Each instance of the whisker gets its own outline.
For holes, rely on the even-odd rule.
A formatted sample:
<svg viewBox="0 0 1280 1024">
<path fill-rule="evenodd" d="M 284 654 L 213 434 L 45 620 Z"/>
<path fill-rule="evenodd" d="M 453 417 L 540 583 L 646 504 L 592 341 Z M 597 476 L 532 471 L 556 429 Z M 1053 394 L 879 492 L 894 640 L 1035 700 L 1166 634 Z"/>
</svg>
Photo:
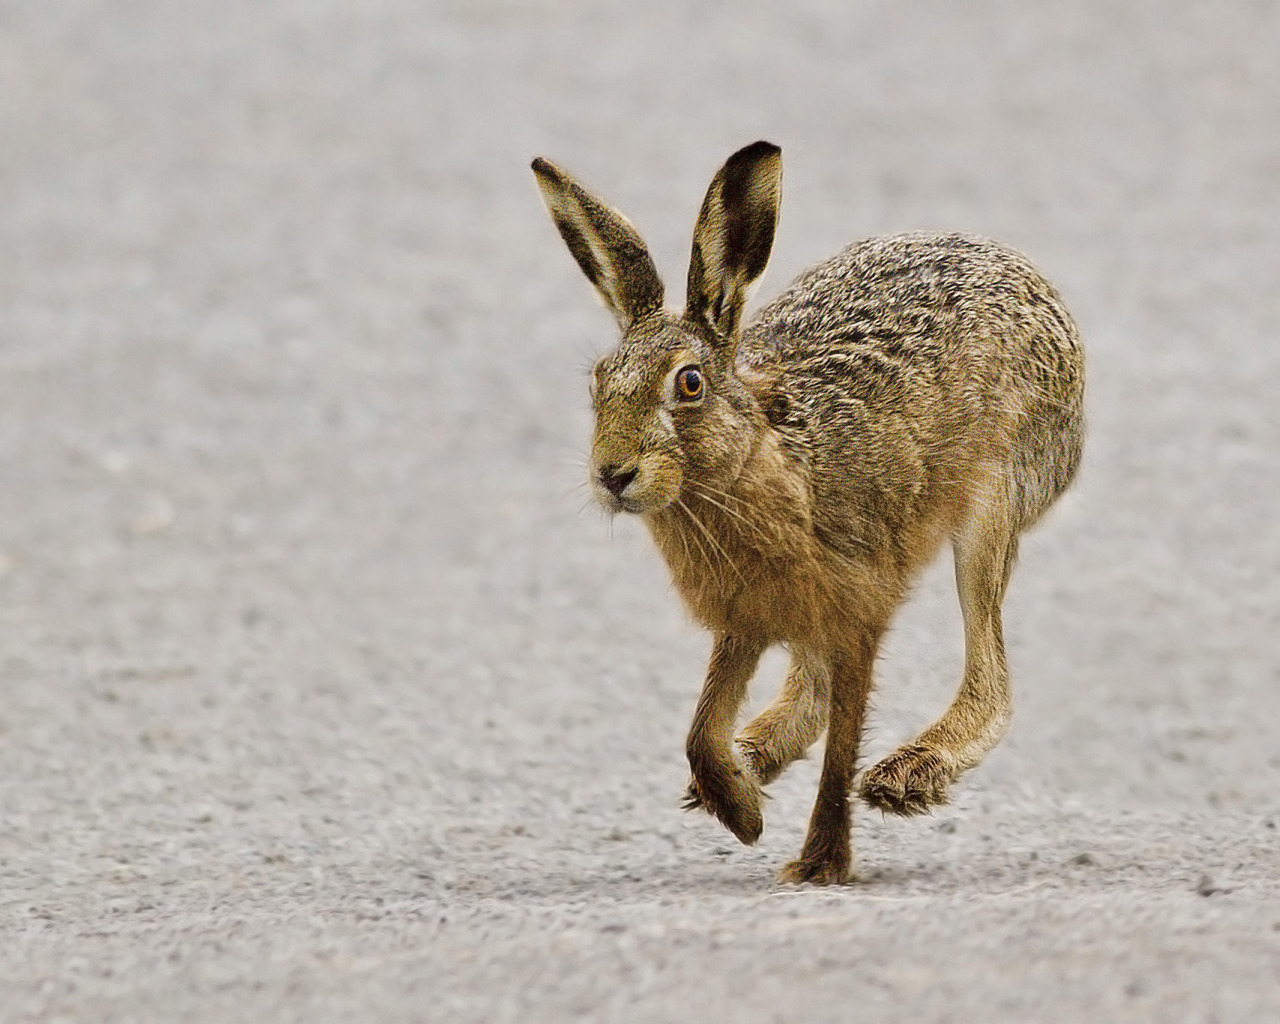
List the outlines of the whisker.
<svg viewBox="0 0 1280 1024">
<path fill-rule="evenodd" d="M 679 530 L 680 534 L 684 543 L 686 554 L 688 553 L 688 542 L 690 538 L 698 548 L 704 562 L 709 566 L 714 566 L 714 563 L 698 536 L 685 530 Z M 682 500 L 677 499 L 675 505 L 682 510 L 691 521 L 696 522 L 691 512 Z"/>
<path fill-rule="evenodd" d="M 702 499 L 753 530 L 759 537 L 767 542 L 774 539 L 758 525 L 741 513 L 736 511 L 715 498 L 705 485 L 690 484 L 690 489 Z M 712 492 L 732 500 L 738 500 L 740 504 L 745 504 L 731 495 L 718 491 Z"/>
<path fill-rule="evenodd" d="M 680 536 L 686 560 L 689 558 L 689 537 L 686 531 L 681 529 L 677 531 L 678 535 Z"/>
<path fill-rule="evenodd" d="M 725 550 L 719 543 L 711 532 L 682 500 L 678 500 L 678 504 L 683 508 L 693 522 L 702 532 L 708 541 L 719 554 L 723 560 L 735 573 L 741 582 L 745 585 L 747 581 L 741 572 Z"/>
<path fill-rule="evenodd" d="M 755 507 L 749 502 L 729 492 L 705 483 L 690 483 L 689 486 L 704 496 L 713 496 L 735 506 L 741 507 L 750 512 L 755 511 Z"/>
</svg>

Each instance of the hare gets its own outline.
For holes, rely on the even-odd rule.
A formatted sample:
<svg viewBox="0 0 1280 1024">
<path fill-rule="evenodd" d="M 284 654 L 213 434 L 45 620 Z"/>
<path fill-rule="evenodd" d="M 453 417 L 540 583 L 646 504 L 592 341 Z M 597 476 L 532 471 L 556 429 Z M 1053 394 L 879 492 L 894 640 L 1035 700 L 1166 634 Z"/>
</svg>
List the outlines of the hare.
<svg viewBox="0 0 1280 1024">
<path fill-rule="evenodd" d="M 766 268 L 780 208 L 781 150 L 762 140 L 733 153 L 710 183 L 696 223 L 683 313 L 663 308 L 664 288 L 642 239 L 626 219 L 544 158 L 531 164 L 546 205 L 573 257 L 618 321 L 622 343 L 594 366 L 590 389 L 595 415 L 589 484 L 604 509 L 642 517 L 691 615 L 714 634 L 714 647 L 685 748 L 692 774 L 686 807 L 703 807 L 747 845 L 762 833 L 761 790 L 827 731 L 821 781 L 803 850 L 780 874 L 782 882 L 843 883 L 852 877 L 850 797 L 877 649 L 912 580 L 950 538 L 965 634 L 965 666 L 959 691 L 946 712 L 915 739 L 863 773 L 858 794 L 872 807 L 904 816 L 947 802 L 949 786 L 998 743 L 1010 719 L 1010 688 L 1000 612 L 1021 532 L 1036 522 L 1073 479 L 1082 451 L 1083 356 L 1078 332 L 1056 291 L 1021 253 L 994 241 L 961 234 L 907 234 L 861 240 L 804 273 L 744 326 L 741 319 L 749 288 Z M 793 660 L 778 698 L 735 736 L 736 719 L 763 651 L 784 644 Z"/>
</svg>

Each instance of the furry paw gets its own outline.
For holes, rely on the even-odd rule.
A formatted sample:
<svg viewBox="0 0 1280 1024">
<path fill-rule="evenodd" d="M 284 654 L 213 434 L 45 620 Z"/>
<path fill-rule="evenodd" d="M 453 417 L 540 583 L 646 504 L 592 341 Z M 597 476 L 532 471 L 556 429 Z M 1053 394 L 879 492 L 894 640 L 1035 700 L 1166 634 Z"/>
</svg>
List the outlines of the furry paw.
<svg viewBox="0 0 1280 1024">
<path fill-rule="evenodd" d="M 739 760 L 760 785 L 767 785 L 776 779 L 781 773 L 784 766 L 769 757 L 762 745 L 752 739 L 739 736 L 734 743 L 735 751 Z"/>
<path fill-rule="evenodd" d="M 954 776 L 948 764 L 938 752 L 929 747 L 913 745 L 901 748 L 865 772 L 860 787 L 860 796 L 865 802 L 885 812 L 905 816 L 919 815 L 926 812 L 933 806 L 946 804 L 948 800 L 948 787 Z"/>
<path fill-rule="evenodd" d="M 848 853 L 842 856 L 838 854 L 816 857 L 804 856 L 785 865 L 778 874 L 778 882 L 785 884 L 797 884 L 810 883 L 818 885 L 833 885 L 844 884 L 852 880 Z"/>
<path fill-rule="evenodd" d="M 700 782 L 696 777 L 689 780 L 683 805 L 684 810 L 702 809 L 715 817 L 745 845 L 753 845 L 763 832 L 764 821 L 760 808 L 761 792 L 754 776 L 735 766 L 727 775 L 712 775 Z"/>
<path fill-rule="evenodd" d="M 690 778 L 687 784 L 683 800 L 681 806 L 682 810 L 688 811 L 704 809 L 703 799 L 697 783 L 695 779 Z"/>
</svg>

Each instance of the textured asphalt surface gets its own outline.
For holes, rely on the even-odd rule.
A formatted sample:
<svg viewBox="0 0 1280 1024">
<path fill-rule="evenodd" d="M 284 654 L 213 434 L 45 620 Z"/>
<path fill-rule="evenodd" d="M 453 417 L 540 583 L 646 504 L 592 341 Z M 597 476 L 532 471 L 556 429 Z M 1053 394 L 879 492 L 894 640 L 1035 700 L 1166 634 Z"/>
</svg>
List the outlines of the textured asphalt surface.
<svg viewBox="0 0 1280 1024">
<path fill-rule="evenodd" d="M 771 2 L 750 5 L 258 0 L 0 0 L 0 1021 L 1259 1021 L 1280 1019 L 1280 344 L 1280 7 L 1255 3 Z M 1029 252 L 1068 299 L 1088 342 L 1090 436 L 1079 486 L 1026 544 L 1005 611 L 1017 706 L 1012 734 L 934 816 L 904 822 L 860 812 L 855 833 L 860 882 L 835 890 L 776 886 L 772 872 L 797 852 L 817 784 L 813 759 L 774 785 L 762 843 L 747 850 L 707 818 L 680 812 L 684 737 L 709 641 L 686 621 L 639 524 L 597 514 L 581 484 L 589 418 L 583 372 L 614 332 L 544 215 L 527 164 L 538 153 L 572 170 L 633 217 L 678 295 L 694 216 L 709 176 L 732 149 L 762 136 L 785 147 L 783 219 L 761 298 L 856 236 L 916 228 L 962 229 L 1000 237 Z M 960 625 L 944 560 L 901 615 L 882 663 L 867 758 L 886 752 L 939 713 L 959 677 Z M 755 687 L 758 707 L 781 677 L 774 657 Z"/>
</svg>

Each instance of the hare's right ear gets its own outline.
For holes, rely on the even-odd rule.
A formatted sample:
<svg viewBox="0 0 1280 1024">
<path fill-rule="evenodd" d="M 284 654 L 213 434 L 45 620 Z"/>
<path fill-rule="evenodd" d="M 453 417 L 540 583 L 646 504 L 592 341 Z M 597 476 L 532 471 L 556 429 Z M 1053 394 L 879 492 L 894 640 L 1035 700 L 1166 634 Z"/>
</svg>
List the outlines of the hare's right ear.
<svg viewBox="0 0 1280 1024">
<path fill-rule="evenodd" d="M 571 253 L 624 330 L 632 321 L 662 308 L 664 289 L 644 242 L 624 216 L 587 192 L 569 175 L 548 161 L 538 157 L 531 164 L 546 206 Z"/>
<path fill-rule="evenodd" d="M 688 276 L 686 317 L 708 325 L 732 354 L 750 285 L 764 272 L 771 250 L 779 211 L 782 167 L 780 147 L 760 140 L 732 154 L 710 184 L 696 224 Z"/>
</svg>

